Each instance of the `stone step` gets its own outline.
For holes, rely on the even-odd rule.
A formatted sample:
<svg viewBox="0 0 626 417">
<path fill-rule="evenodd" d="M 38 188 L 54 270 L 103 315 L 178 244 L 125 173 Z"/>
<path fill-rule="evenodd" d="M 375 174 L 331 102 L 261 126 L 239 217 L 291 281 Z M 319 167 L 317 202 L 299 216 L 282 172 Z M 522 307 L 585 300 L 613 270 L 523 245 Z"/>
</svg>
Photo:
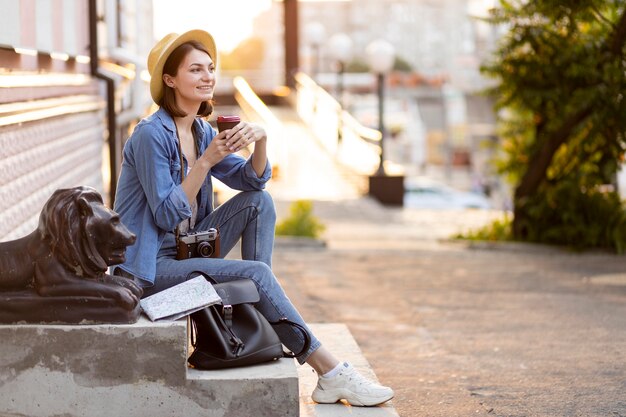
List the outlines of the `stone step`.
<svg viewBox="0 0 626 417">
<path fill-rule="evenodd" d="M 316 404 L 310 396 L 317 383 L 317 375 L 309 365 L 298 366 L 300 397 L 300 417 L 399 417 L 391 401 L 377 407 L 352 407 L 346 403 L 326 404 Z M 311 329 L 318 339 L 338 358 L 349 362 L 363 375 L 377 381 L 376 376 L 349 330 L 345 324 L 330 323 L 328 324 L 310 324 Z"/>
<path fill-rule="evenodd" d="M 254 366 L 216 371 L 201 371 L 188 368 L 187 324 L 185 320 L 152 323 L 143 316 L 136 324 L 127 325 L 0 325 L 0 416 L 43 417 L 62 415 L 66 417 L 145 416 L 191 416 L 217 417 L 230 416 L 287 417 L 398 416 L 392 404 L 369 408 L 350 407 L 343 404 L 316 404 L 309 398 L 316 382 L 316 375 L 308 365 L 298 366 L 292 358 Z M 349 361 L 366 376 L 376 378 L 346 326 L 341 324 L 312 324 L 313 331 L 337 357 Z"/>
<path fill-rule="evenodd" d="M 285 358 L 277 361 L 246 367 L 215 371 L 200 371 L 189 368 L 187 386 L 193 392 L 197 399 L 203 406 L 211 409 L 211 413 L 197 414 L 204 416 L 241 416 L 294 417 L 299 415 L 298 402 L 298 378 L 295 360 Z M 195 415 L 189 413 L 185 410 L 184 416 Z"/>
<path fill-rule="evenodd" d="M 200 371 L 188 368 L 185 361 L 188 356 L 186 320 L 163 323 L 154 323 L 142 317 L 137 323 L 130 325 L 0 325 L 0 416 L 43 417 L 62 415 L 66 417 L 145 416 L 189 416 L 219 417 L 236 415 L 247 416 L 298 416 L 298 385 L 296 365 L 294 359 L 285 359 L 257 366 L 219 371 Z"/>
</svg>

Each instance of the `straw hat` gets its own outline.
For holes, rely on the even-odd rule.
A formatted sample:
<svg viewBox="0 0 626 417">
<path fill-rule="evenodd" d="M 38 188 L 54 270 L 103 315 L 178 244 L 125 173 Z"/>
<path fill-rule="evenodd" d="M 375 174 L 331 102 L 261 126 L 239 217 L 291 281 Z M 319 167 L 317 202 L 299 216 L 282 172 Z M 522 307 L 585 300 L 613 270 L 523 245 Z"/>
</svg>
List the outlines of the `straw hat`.
<svg viewBox="0 0 626 417">
<path fill-rule="evenodd" d="M 189 41 L 197 41 L 204 45 L 208 52 L 214 64 L 217 65 L 217 53 L 214 39 L 208 32 L 201 30 L 191 30 L 182 34 L 171 33 L 162 38 L 152 49 L 148 57 L 148 71 L 151 77 L 150 84 L 150 90 L 153 100 L 157 104 L 162 97 L 163 91 L 163 82 L 162 80 L 164 64 L 171 53 L 179 46 Z"/>
</svg>

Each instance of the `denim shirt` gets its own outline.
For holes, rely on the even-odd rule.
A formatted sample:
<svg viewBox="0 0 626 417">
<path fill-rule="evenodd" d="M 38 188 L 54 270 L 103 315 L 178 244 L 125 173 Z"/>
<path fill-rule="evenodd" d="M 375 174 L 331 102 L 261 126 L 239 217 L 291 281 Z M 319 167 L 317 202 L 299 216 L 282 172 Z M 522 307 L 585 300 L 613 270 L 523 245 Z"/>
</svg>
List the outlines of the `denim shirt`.
<svg viewBox="0 0 626 417">
<path fill-rule="evenodd" d="M 181 166 L 175 124 L 173 118 L 161 107 L 157 112 L 140 121 L 124 146 L 122 166 L 117 188 L 114 209 L 120 216 L 121 221 L 138 237 L 136 243 L 128 247 L 126 253 L 126 262 L 119 267 L 144 281 L 143 285 L 149 286 L 154 283 L 156 271 L 156 257 L 167 232 L 173 231 L 180 222 L 191 217 L 191 207 L 181 185 Z M 251 157 L 247 160 L 239 155 L 231 154 L 212 167 L 203 183 L 197 197 L 198 205 L 198 220 L 206 217 L 213 209 L 213 190 L 211 178 L 213 176 L 231 188 L 242 191 L 262 190 L 271 176 L 271 169 L 268 161 L 262 176 L 258 177 L 251 164 Z M 217 133 L 204 119 L 196 118 L 193 125 L 198 143 L 199 156 L 203 153 Z M 185 167 L 188 162 L 184 159 Z"/>
</svg>

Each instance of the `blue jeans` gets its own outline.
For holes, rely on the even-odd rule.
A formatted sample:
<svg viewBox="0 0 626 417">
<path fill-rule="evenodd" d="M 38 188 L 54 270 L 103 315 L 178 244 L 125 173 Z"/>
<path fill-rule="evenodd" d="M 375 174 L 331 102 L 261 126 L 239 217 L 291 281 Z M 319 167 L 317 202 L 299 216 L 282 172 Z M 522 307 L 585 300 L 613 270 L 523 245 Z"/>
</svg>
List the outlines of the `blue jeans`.
<svg viewBox="0 0 626 417">
<path fill-rule="evenodd" d="M 144 296 L 150 295 L 182 282 L 186 280 L 191 272 L 202 271 L 218 282 L 223 282 L 246 278 L 253 279 L 259 291 L 261 301 L 254 306 L 271 322 L 277 321 L 283 316 L 306 327 L 312 339 L 310 349 L 299 357 L 298 362 L 303 363 L 320 346 L 320 342 L 316 339 L 285 293 L 271 269 L 271 261 L 273 248 L 276 216 L 273 201 L 270 195 L 264 191 L 248 191 L 239 193 L 216 209 L 204 219 L 199 218 L 194 231 L 203 231 L 213 227 L 218 228 L 220 232 L 220 256 L 224 257 L 241 238 L 241 252 L 242 260 L 231 260 L 212 258 L 192 258 L 184 260 L 176 260 L 176 245 L 174 233 L 168 234 L 157 256 L 157 269 L 154 287 L 144 288 Z M 282 343 L 289 349 L 295 352 L 301 351 L 304 341 L 301 334 L 286 324 L 274 327 Z"/>
</svg>

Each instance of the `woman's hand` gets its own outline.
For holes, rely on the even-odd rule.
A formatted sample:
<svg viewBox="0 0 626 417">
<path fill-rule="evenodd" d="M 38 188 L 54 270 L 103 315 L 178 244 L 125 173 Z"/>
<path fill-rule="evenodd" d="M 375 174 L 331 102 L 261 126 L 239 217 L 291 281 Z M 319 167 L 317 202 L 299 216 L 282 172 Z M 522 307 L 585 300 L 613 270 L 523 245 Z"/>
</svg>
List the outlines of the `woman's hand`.
<svg viewBox="0 0 626 417">
<path fill-rule="evenodd" d="M 231 129 L 225 131 L 226 133 L 226 147 L 232 152 L 237 152 L 242 149 L 255 142 L 262 141 L 266 141 L 267 135 L 264 129 L 259 125 L 242 121 Z"/>
<path fill-rule="evenodd" d="M 228 131 L 224 131 L 216 135 L 209 144 L 207 148 L 200 158 L 202 160 L 208 164 L 209 169 L 217 164 L 225 158 L 229 154 L 233 153 L 227 145 L 226 135 Z"/>
<path fill-rule="evenodd" d="M 223 131 L 214 137 L 202 156 L 198 160 L 206 171 L 210 169 L 221 161 L 228 155 L 237 152 L 252 143 L 256 143 L 252 159 L 252 166 L 258 177 L 261 177 L 265 169 L 267 163 L 266 148 L 267 135 L 264 129 L 259 125 L 253 123 L 241 122 L 231 129 Z M 205 170 L 204 175 L 207 175 Z"/>
</svg>

